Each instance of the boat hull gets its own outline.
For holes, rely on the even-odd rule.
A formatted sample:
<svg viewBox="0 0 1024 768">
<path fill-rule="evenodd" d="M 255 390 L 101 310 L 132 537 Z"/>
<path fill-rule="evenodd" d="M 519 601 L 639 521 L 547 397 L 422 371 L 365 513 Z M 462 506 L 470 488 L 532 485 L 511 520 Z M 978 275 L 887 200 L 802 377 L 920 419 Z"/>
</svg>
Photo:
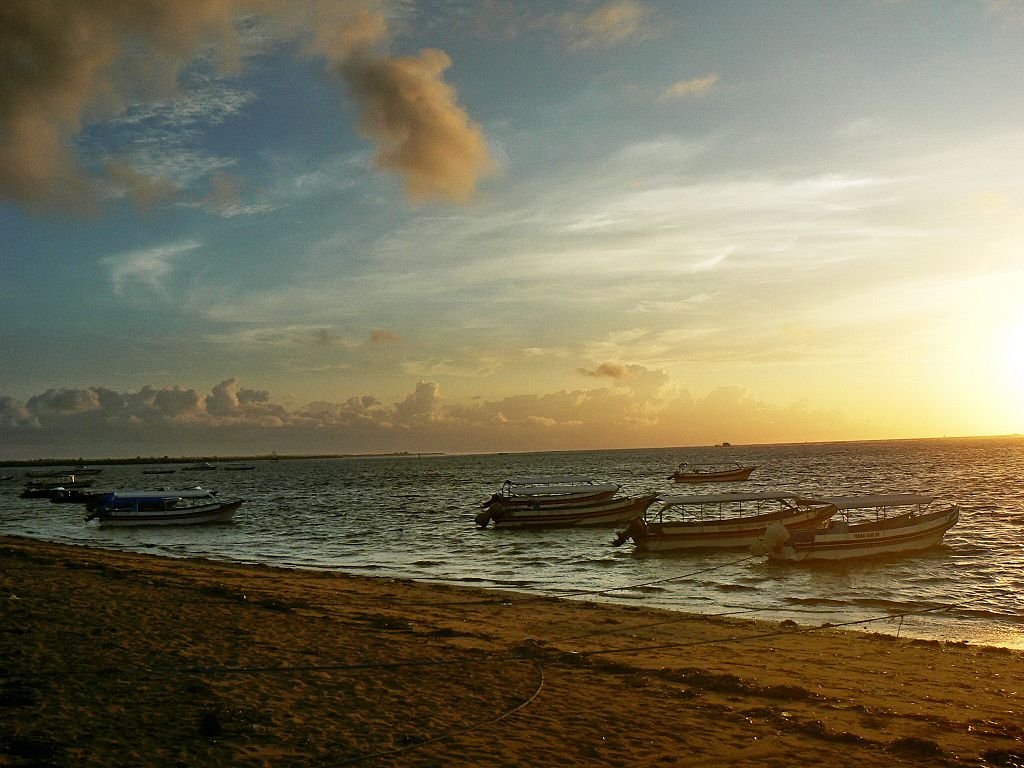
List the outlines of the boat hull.
<svg viewBox="0 0 1024 768">
<path fill-rule="evenodd" d="M 766 554 L 772 560 L 793 562 L 814 561 L 833 561 L 869 557 L 924 550 L 939 545 L 947 531 L 959 521 L 959 507 L 953 506 L 948 509 L 918 517 L 899 527 L 850 526 L 849 531 L 844 533 L 809 531 L 792 535 L 782 546 L 771 549 Z"/>
<path fill-rule="evenodd" d="M 642 519 L 631 520 L 629 528 L 619 534 L 615 543 L 620 544 L 631 537 L 639 552 L 660 552 L 705 549 L 742 548 L 749 547 L 763 536 L 767 527 L 775 523 L 783 523 L 788 528 L 797 529 L 817 525 L 835 514 L 836 508 L 831 505 L 820 505 L 815 507 L 784 510 L 773 514 L 717 520 L 666 522 L 647 522 Z"/>
<path fill-rule="evenodd" d="M 643 514 L 657 498 L 656 493 L 645 496 L 615 499 L 586 503 L 577 503 L 562 505 L 514 506 L 491 509 L 488 513 L 496 528 L 543 528 L 617 525 Z"/>
<path fill-rule="evenodd" d="M 230 521 L 237 509 L 243 504 L 244 500 L 229 501 L 190 507 L 173 507 L 169 509 L 100 509 L 95 511 L 93 516 L 101 526 L 117 526 L 192 525 Z"/>
<path fill-rule="evenodd" d="M 671 478 L 678 483 L 696 484 L 716 482 L 744 481 L 748 479 L 756 467 L 750 466 L 735 469 L 712 472 L 696 472 L 690 473 L 676 471 Z"/>
</svg>

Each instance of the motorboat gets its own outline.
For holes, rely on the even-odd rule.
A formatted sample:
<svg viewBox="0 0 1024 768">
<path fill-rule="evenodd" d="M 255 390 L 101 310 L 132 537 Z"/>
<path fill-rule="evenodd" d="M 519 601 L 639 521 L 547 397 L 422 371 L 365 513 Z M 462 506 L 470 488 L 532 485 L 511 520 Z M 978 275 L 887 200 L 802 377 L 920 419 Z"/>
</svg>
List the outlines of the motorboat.
<svg viewBox="0 0 1024 768">
<path fill-rule="evenodd" d="M 834 506 L 838 513 L 826 523 L 808 528 L 793 530 L 781 521 L 768 527 L 762 536 L 750 549 L 756 555 L 766 555 L 769 559 L 786 561 L 841 560 L 921 550 L 939 545 L 945 533 L 958 522 L 960 509 L 956 504 L 939 502 L 935 496 L 911 494 L 892 494 L 821 498 L 816 501 Z"/>
<path fill-rule="evenodd" d="M 492 520 L 495 528 L 540 528 L 618 525 L 644 513 L 657 498 L 654 493 L 635 497 L 627 496 L 587 501 L 574 500 L 563 503 L 505 504 L 493 505 L 475 517 L 477 524 L 485 528 Z"/>
<path fill-rule="evenodd" d="M 173 490 L 123 490 L 100 494 L 87 504 L 89 514 L 86 520 L 96 519 L 100 525 L 117 526 L 195 524 L 229 521 L 240 506 L 244 503 L 243 499 L 224 501 L 217 498 L 215 492 L 201 487 Z"/>
<path fill-rule="evenodd" d="M 222 470 L 227 471 L 247 471 L 256 469 L 256 465 L 226 465 L 221 467 Z"/>
<path fill-rule="evenodd" d="M 149 469 L 143 469 L 142 474 L 153 475 L 157 475 L 172 474 L 177 470 L 170 468 L 151 468 Z"/>
<path fill-rule="evenodd" d="M 684 483 L 695 484 L 717 482 L 746 481 L 757 466 L 744 466 L 737 462 L 705 464 L 699 464 L 683 462 L 669 478 L 678 483 Z"/>
<path fill-rule="evenodd" d="M 638 552 L 657 552 L 709 548 L 732 548 L 749 547 L 775 522 L 793 529 L 816 525 L 834 515 L 837 510 L 835 506 L 825 501 L 801 499 L 796 493 L 728 493 L 712 495 L 666 495 L 659 497 L 657 505 L 644 516 L 631 519 L 625 529 L 619 532 L 613 542 L 616 547 L 632 539 Z"/>
<path fill-rule="evenodd" d="M 507 512 L 552 507 L 567 507 L 589 505 L 611 500 L 621 487 L 617 483 L 601 482 L 584 475 L 567 474 L 562 475 L 519 476 L 506 479 L 498 492 L 493 494 L 482 506 L 484 511 L 477 515 L 476 522 L 485 528 L 491 519 L 505 518 Z"/>
<path fill-rule="evenodd" d="M 37 479 L 26 482 L 20 497 L 25 498 L 39 498 L 52 499 L 60 493 L 67 490 L 87 488 L 93 484 L 93 480 L 82 480 L 71 474 L 55 476 L 51 479 Z"/>
<path fill-rule="evenodd" d="M 198 464 L 192 465 L 185 467 L 186 470 L 195 471 L 206 471 L 218 469 L 216 465 L 204 461 Z"/>
</svg>

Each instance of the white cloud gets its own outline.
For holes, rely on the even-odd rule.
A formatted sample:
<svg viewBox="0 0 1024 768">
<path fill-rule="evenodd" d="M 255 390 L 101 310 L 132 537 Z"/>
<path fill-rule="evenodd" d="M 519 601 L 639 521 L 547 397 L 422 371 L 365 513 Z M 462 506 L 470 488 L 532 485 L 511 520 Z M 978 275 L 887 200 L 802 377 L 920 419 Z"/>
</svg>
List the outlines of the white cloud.
<svg viewBox="0 0 1024 768">
<path fill-rule="evenodd" d="M 202 247 L 202 243 L 194 240 L 181 243 L 134 251 L 102 258 L 99 263 L 107 268 L 114 293 L 122 296 L 133 289 L 142 288 L 151 293 L 163 294 L 165 290 L 164 282 L 184 255 L 193 253 Z"/>
</svg>

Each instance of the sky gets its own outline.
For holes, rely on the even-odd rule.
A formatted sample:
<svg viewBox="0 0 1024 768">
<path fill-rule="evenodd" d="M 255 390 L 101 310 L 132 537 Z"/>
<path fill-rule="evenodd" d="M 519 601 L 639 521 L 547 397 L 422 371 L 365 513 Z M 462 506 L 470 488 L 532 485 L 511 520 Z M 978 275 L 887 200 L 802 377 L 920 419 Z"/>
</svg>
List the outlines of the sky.
<svg viewBox="0 0 1024 768">
<path fill-rule="evenodd" d="M 1024 3 L 1019 0 L 672 1 L 324 0 L 10 0 L 0 7 L 0 361 L 0 457 L 528 451 L 903 438 L 1024 433 Z"/>
</svg>

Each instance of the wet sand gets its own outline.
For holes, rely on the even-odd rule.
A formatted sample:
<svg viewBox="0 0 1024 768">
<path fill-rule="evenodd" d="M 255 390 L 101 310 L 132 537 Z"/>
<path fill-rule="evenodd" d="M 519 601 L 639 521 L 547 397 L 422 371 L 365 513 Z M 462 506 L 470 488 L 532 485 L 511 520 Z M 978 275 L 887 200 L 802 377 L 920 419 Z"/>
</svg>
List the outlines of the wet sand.
<svg viewBox="0 0 1024 768">
<path fill-rule="evenodd" d="M 1004 649 L 738 619 L 697 617 L 635 607 L 543 598 L 394 580 L 138 555 L 0 536 L 0 766 L 726 766 L 1024 765 L 1024 653 Z"/>
</svg>

